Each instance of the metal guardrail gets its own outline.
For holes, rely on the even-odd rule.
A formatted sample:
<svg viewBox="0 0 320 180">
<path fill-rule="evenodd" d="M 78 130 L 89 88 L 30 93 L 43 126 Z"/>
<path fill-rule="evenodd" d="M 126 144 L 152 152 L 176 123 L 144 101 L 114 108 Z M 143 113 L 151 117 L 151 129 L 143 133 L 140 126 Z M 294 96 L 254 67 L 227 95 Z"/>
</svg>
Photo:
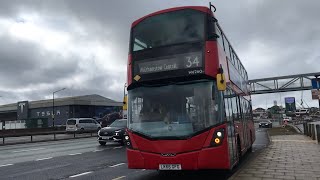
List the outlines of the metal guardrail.
<svg viewBox="0 0 320 180">
<path fill-rule="evenodd" d="M 320 144 L 320 123 L 304 123 L 303 125 L 304 131 L 304 135 L 308 136 L 313 140 L 317 140 L 318 144 Z"/>
<path fill-rule="evenodd" d="M 59 131 L 47 132 L 40 132 L 17 134 L 2 134 L 0 135 L 0 139 L 2 139 L 2 144 L 0 144 L 0 146 L 3 145 L 14 144 L 18 144 L 34 142 L 54 141 L 59 140 L 61 140 L 74 139 L 92 137 L 97 136 L 97 131 L 95 130 L 93 131 L 74 132 Z M 6 139 L 9 138 L 13 138 L 15 137 L 30 137 L 30 140 L 28 141 L 17 142 L 11 143 L 6 143 Z M 54 137 L 50 139 L 34 140 L 35 135 L 36 136 L 40 136 L 43 135 L 51 135 Z M 57 138 L 57 135 L 62 135 L 60 134 L 72 135 L 74 136 L 68 136 L 65 138 Z M 78 135 L 88 135 L 86 136 L 76 136 Z"/>
</svg>

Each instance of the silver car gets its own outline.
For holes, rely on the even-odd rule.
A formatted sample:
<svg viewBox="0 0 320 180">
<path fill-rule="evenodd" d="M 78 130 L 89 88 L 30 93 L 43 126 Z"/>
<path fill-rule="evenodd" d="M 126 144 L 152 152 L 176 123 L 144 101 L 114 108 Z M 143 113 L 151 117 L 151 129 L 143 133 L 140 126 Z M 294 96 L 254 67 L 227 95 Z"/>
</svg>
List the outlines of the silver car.
<svg viewBox="0 0 320 180">
<path fill-rule="evenodd" d="M 77 132 L 88 131 L 97 130 L 97 131 L 101 129 L 101 125 L 95 120 L 91 118 L 70 118 L 72 119 L 68 119 L 66 123 L 66 131 L 69 132 Z"/>
</svg>

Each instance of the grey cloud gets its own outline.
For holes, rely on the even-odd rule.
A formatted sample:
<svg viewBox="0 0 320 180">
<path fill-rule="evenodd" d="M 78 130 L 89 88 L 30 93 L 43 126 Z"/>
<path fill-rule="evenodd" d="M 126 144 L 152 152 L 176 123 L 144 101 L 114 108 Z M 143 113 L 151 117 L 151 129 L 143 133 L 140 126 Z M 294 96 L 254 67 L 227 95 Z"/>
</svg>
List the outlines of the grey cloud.
<svg viewBox="0 0 320 180">
<path fill-rule="evenodd" d="M 0 87 L 12 88 L 23 87 L 32 84 L 36 85 L 42 83 L 47 83 L 54 82 L 60 79 L 65 78 L 73 74 L 77 71 L 77 57 L 67 59 L 62 64 L 58 63 L 57 59 L 64 59 L 61 56 L 47 52 L 45 52 L 38 45 L 22 41 L 15 41 L 10 38 L 1 37 L 0 40 L 0 60 L 1 64 L 0 69 Z"/>
</svg>

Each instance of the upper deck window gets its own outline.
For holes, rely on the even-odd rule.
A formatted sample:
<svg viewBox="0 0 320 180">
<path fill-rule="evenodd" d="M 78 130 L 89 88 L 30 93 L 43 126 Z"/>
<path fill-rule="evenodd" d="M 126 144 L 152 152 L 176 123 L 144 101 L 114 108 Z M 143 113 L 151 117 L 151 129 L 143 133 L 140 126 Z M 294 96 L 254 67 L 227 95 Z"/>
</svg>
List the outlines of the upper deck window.
<svg viewBox="0 0 320 180">
<path fill-rule="evenodd" d="M 147 18 L 138 24 L 132 29 L 131 41 L 131 51 L 137 51 L 145 49 L 153 48 L 170 45 L 190 42 L 194 42 L 204 40 L 205 36 L 205 21 L 206 15 L 202 12 L 190 9 L 185 9 L 183 10 L 175 11 L 162 14 L 150 17 Z"/>
</svg>

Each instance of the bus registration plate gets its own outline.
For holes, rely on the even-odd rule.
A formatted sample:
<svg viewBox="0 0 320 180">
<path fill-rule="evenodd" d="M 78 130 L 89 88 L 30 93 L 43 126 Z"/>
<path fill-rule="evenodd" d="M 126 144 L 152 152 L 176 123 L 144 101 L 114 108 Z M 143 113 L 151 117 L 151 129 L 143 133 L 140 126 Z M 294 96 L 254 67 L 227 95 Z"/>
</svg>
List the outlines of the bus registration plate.
<svg viewBox="0 0 320 180">
<path fill-rule="evenodd" d="M 159 164 L 159 170 L 181 170 L 181 164 Z"/>
</svg>

